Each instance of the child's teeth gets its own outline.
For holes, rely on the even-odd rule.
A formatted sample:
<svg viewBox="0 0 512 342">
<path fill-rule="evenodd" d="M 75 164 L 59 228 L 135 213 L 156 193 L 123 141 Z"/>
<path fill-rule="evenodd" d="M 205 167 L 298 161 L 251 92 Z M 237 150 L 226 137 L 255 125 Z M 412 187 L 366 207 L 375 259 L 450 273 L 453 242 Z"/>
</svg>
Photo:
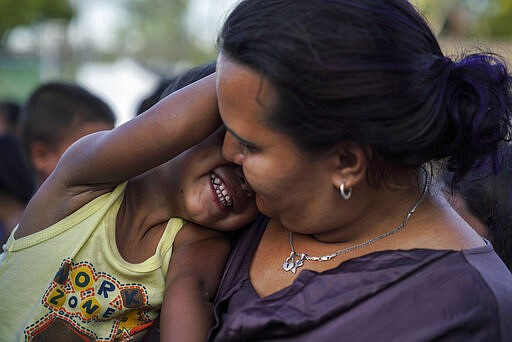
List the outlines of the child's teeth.
<svg viewBox="0 0 512 342">
<path fill-rule="evenodd" d="M 222 183 L 221 179 L 213 174 L 209 174 L 215 191 L 219 200 L 224 206 L 229 207 L 233 205 L 232 200 L 232 199 L 228 194 L 228 192 L 224 183 Z"/>
</svg>

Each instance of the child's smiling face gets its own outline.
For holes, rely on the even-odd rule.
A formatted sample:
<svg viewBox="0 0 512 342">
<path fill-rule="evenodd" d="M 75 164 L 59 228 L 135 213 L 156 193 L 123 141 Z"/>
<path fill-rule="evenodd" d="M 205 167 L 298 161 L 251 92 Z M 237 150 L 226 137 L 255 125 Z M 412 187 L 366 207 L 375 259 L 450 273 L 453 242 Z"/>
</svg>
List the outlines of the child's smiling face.
<svg viewBox="0 0 512 342">
<path fill-rule="evenodd" d="M 195 223 L 214 229 L 229 231 L 239 229 L 252 221 L 258 213 L 255 202 L 254 193 L 247 183 L 239 166 L 223 158 L 221 148 L 225 130 L 223 126 L 200 143 L 188 149 L 171 161 L 176 169 L 180 192 L 179 197 L 184 218 Z"/>
</svg>

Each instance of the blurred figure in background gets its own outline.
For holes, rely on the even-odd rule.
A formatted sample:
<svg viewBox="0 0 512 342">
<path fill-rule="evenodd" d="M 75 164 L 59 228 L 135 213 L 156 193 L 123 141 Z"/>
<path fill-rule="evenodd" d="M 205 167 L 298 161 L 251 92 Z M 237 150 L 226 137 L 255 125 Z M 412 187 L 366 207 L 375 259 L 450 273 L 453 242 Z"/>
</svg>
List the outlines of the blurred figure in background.
<svg viewBox="0 0 512 342">
<path fill-rule="evenodd" d="M 102 130 L 108 130 L 114 128 L 116 117 L 111 108 L 101 99 L 78 85 L 60 82 L 50 82 L 40 86 L 31 94 L 21 110 L 20 125 L 20 138 L 34 170 L 36 179 L 36 187 L 39 187 L 54 169 L 63 152 L 74 142 L 85 135 Z"/>
<path fill-rule="evenodd" d="M 512 171 L 512 145 L 508 144 L 504 154 L 503 169 L 497 174 L 493 174 L 492 170 L 482 169 L 475 170 L 469 173 L 451 189 L 447 189 L 449 202 L 464 219 L 482 236 L 491 241 L 496 252 L 502 259 L 509 269 L 512 270 L 512 183 L 511 179 Z M 445 176 L 449 178 L 449 171 Z"/>
<path fill-rule="evenodd" d="M 16 135 L 17 133 L 18 120 L 19 116 L 20 107 L 18 103 L 11 101 L 0 101 L 0 134 L 11 134 Z"/>
<path fill-rule="evenodd" d="M 0 167 L 0 245 L 4 244 L 13 229 L 17 223 L 34 190 L 33 177 L 29 163 L 26 159 L 21 146 L 17 138 L 12 134 L 0 135 L 0 154 L 1 158 Z"/>
</svg>

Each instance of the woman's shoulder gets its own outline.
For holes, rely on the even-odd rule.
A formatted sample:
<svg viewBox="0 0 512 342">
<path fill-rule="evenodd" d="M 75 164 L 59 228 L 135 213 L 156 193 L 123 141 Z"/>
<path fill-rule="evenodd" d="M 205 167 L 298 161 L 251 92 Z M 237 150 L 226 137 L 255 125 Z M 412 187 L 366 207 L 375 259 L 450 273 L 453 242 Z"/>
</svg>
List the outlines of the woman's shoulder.
<svg viewBox="0 0 512 342">
<path fill-rule="evenodd" d="M 468 266 L 475 274 L 475 278 L 481 282 L 484 287 L 488 288 L 491 296 L 495 298 L 502 312 L 508 312 L 508 316 L 512 318 L 512 274 L 504 263 L 495 252 L 490 242 L 486 241 L 486 246 L 464 250 L 460 252 Z"/>
<path fill-rule="evenodd" d="M 466 328 L 471 325 L 482 324 L 481 328 L 475 329 L 473 337 L 467 336 L 469 340 L 487 340 L 506 341 L 512 336 L 512 275 L 505 265 L 494 251 L 489 242 L 485 246 L 451 252 L 430 267 L 426 267 L 420 276 L 426 283 L 427 287 L 419 283 L 413 288 L 409 289 L 409 293 L 419 294 L 420 286 L 428 295 L 422 295 L 424 307 L 431 313 L 443 314 L 453 320 L 452 326 Z M 492 339 L 487 339 L 494 334 L 498 335 Z"/>
<path fill-rule="evenodd" d="M 413 285 L 429 286 L 436 283 L 443 284 L 443 286 L 430 288 L 430 292 L 439 291 L 450 292 L 453 288 L 453 297 L 465 292 L 479 290 L 481 294 L 484 289 L 489 290 L 489 295 L 501 298 L 503 294 L 508 293 L 512 305 L 512 275 L 505 265 L 495 252 L 491 244 L 485 240 L 485 245 L 473 248 L 460 250 L 418 248 L 407 250 L 395 250 L 376 252 L 354 259 L 340 265 L 338 272 L 355 271 L 356 274 L 369 272 L 374 275 L 383 274 L 393 274 L 399 279 L 405 280 L 410 279 Z"/>
</svg>

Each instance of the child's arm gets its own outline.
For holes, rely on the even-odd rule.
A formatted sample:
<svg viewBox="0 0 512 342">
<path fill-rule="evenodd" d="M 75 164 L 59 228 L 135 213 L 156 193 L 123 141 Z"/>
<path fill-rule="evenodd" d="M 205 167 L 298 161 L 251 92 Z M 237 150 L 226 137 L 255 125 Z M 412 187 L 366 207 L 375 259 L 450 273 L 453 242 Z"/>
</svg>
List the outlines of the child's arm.
<svg viewBox="0 0 512 342">
<path fill-rule="evenodd" d="M 209 330 L 213 323 L 213 307 L 212 302 L 217 290 L 225 263 L 231 247 L 227 234 L 214 231 L 192 224 L 188 224 L 178 233 L 166 280 L 166 289 L 160 317 L 160 341 L 205 341 Z"/>
<path fill-rule="evenodd" d="M 62 176 L 72 185 L 101 183 L 116 184 L 142 173 L 172 158 L 188 148 L 200 142 L 222 124 L 218 113 L 215 86 L 215 73 L 168 96 L 147 111 L 113 130 L 86 137 L 73 146 L 66 154 L 65 163 L 60 167 Z"/>
<path fill-rule="evenodd" d="M 117 185 L 170 159 L 204 139 L 219 126 L 221 122 L 218 113 L 215 86 L 215 73 L 168 96 L 143 114 L 112 130 L 95 133 L 80 139 L 65 152 L 54 172 L 35 195 L 27 207 L 16 234 L 17 238 L 40 230 L 58 221 L 96 197 L 111 190 Z"/>
</svg>

